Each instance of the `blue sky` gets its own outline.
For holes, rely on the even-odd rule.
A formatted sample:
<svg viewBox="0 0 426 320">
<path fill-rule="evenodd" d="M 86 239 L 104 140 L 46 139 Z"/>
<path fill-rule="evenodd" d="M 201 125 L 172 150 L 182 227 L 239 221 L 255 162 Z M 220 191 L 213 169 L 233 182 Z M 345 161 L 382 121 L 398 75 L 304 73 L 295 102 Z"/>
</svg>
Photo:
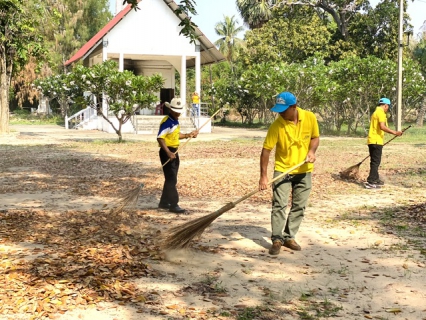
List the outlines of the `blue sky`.
<svg viewBox="0 0 426 320">
<path fill-rule="evenodd" d="M 224 20 L 224 15 L 230 16 L 234 15 L 239 23 L 239 25 L 243 25 L 243 22 L 236 8 L 235 0 L 195 0 L 196 4 L 197 15 L 193 19 L 200 29 L 207 37 L 210 41 L 215 42 L 218 38 L 214 30 L 216 23 Z M 426 0 L 413 0 L 415 1 L 408 0 L 408 12 L 412 18 L 411 22 L 414 26 L 414 37 L 418 34 L 423 23 L 426 19 Z M 111 11 L 115 13 L 115 0 L 109 0 Z M 375 5 L 380 1 L 376 0 L 370 0 L 371 5 Z M 240 38 L 243 38 L 243 34 L 240 34 Z M 176 3 L 179 3 L 179 0 L 175 0 Z M 120 2 L 124 0 L 116 0 Z"/>
</svg>

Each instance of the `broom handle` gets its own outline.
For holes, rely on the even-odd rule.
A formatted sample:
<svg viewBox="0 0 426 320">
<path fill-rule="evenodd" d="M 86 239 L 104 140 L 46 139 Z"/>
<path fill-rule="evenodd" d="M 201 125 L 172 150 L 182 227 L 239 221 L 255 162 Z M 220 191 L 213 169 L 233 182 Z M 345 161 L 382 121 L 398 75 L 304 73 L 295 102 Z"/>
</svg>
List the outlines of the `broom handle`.
<svg viewBox="0 0 426 320">
<path fill-rule="evenodd" d="M 205 123 L 196 130 L 198 132 L 208 123 L 212 120 L 212 119 L 221 109 L 219 108 Z M 181 148 L 183 148 L 192 138 L 192 136 L 191 136 L 182 144 Z M 162 166 L 163 167 L 169 162 L 171 161 L 170 157 Z M 179 151 L 177 150 L 173 153 L 175 154 Z"/>
<path fill-rule="evenodd" d="M 294 170 L 298 168 L 307 162 L 305 159 L 304 161 L 292 167 L 285 172 L 282 173 L 277 176 L 270 181 L 269 182 L 268 184 L 270 185 L 274 182 L 284 177 Z M 259 189 L 256 189 L 237 200 L 231 203 L 233 206 L 234 207 L 239 203 L 245 200 L 253 195 L 259 191 Z"/>
<path fill-rule="evenodd" d="M 383 146 L 387 145 L 389 143 L 393 140 L 399 136 L 396 135 L 393 137 L 385 143 L 384 144 Z M 409 126 L 403 129 L 402 128 L 402 133 L 403 133 L 413 125 L 409 125 Z"/>
<path fill-rule="evenodd" d="M 396 136 L 393 137 L 385 143 L 382 145 L 384 146 L 391 142 L 393 140 L 399 136 L 394 135 Z M 370 157 L 370 155 L 369 155 L 365 157 L 359 164 L 363 163 L 364 161 Z M 402 132 L 404 132 L 409 129 L 412 125 L 409 125 L 409 126 L 403 129 Z"/>
</svg>

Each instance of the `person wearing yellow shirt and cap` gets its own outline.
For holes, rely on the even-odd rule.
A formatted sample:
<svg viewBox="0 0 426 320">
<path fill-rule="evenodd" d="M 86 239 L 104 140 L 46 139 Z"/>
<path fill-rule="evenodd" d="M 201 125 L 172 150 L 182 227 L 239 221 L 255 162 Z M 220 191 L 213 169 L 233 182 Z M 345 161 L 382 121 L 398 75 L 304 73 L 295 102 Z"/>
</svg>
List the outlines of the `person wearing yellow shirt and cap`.
<svg viewBox="0 0 426 320">
<path fill-rule="evenodd" d="M 180 125 L 178 119 L 184 109 L 180 98 L 173 98 L 170 103 L 166 102 L 165 104 L 170 110 L 168 115 L 162 119 L 157 136 L 157 140 L 160 147 L 159 154 L 165 179 L 163 187 L 162 193 L 158 207 L 161 209 L 168 209 L 170 212 L 178 214 L 183 214 L 187 211 L 178 205 L 179 200 L 179 196 L 176 185 L 177 185 L 177 179 L 180 163 L 179 155 L 177 151 L 180 143 L 180 139 L 196 138 L 198 134 L 198 131 L 194 131 L 184 134 L 180 132 Z"/>
<path fill-rule="evenodd" d="M 391 103 L 389 98 L 381 98 L 375 111 L 372 115 L 370 121 L 370 126 L 367 143 L 368 145 L 370 157 L 370 169 L 365 186 L 368 189 L 375 189 L 380 188 L 384 185 L 384 181 L 380 179 L 378 170 L 381 162 L 382 152 L 384 141 L 384 133 L 386 132 L 398 136 L 402 136 L 402 131 L 395 131 L 389 128 L 388 127 L 386 113 L 391 110 Z"/>
<path fill-rule="evenodd" d="M 302 221 L 310 192 L 312 187 L 311 174 L 316 157 L 315 153 L 319 145 L 319 127 L 316 117 L 312 112 L 304 110 L 298 107 L 296 97 L 290 92 L 281 92 L 276 98 L 275 104 L 271 111 L 279 113 L 279 115 L 269 128 L 263 146 L 260 158 L 260 172 L 259 189 L 263 190 L 268 188 L 267 168 L 271 151 L 275 148 L 275 159 L 274 178 L 292 167 L 306 160 L 304 164 L 282 179 L 274 182 L 272 186 L 273 196 L 271 215 L 272 245 L 269 251 L 270 255 L 278 255 L 282 246 L 298 251 L 302 250 L 300 245 L 294 240 Z M 290 210 L 286 215 L 286 210 L 290 193 L 292 197 Z"/>
</svg>

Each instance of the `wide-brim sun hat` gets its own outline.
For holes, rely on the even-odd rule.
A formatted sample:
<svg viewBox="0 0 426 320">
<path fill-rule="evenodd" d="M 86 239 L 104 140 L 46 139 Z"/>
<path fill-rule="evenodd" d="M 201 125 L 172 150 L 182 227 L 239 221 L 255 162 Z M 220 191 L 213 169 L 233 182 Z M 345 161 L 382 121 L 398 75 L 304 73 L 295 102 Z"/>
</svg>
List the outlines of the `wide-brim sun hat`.
<svg viewBox="0 0 426 320">
<path fill-rule="evenodd" d="M 165 105 L 170 109 L 175 112 L 180 114 L 181 113 L 183 112 L 183 107 L 180 98 L 173 98 L 169 104 L 169 102 L 165 102 Z"/>
<path fill-rule="evenodd" d="M 283 92 L 279 94 L 276 97 L 275 105 L 270 110 L 274 112 L 280 113 L 286 111 L 289 107 L 297 104 L 297 100 L 295 96 L 290 92 Z"/>
</svg>

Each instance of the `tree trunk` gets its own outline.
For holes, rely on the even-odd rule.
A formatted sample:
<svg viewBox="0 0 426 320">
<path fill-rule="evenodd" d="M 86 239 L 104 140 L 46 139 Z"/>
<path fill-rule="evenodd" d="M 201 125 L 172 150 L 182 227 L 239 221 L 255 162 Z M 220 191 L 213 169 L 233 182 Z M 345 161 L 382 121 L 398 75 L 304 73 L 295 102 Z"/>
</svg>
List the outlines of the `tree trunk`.
<svg viewBox="0 0 426 320">
<path fill-rule="evenodd" d="M 5 134 L 9 133 L 9 95 L 10 79 L 8 75 L 7 68 L 6 57 L 5 59 L 4 51 L 0 49 L 1 54 L 0 59 L 0 134 Z"/>
<path fill-rule="evenodd" d="M 416 121 L 416 126 L 418 127 L 422 127 L 423 125 L 424 118 L 426 111 L 426 97 L 424 97 L 423 100 L 423 104 L 418 113 Z"/>
<path fill-rule="evenodd" d="M 13 68 L 13 54 L 11 53 L 7 54 L 6 47 L 2 44 L 0 44 L 0 134 L 7 134 L 10 132 L 9 125 L 9 91 L 11 83 L 12 72 Z"/>
</svg>

